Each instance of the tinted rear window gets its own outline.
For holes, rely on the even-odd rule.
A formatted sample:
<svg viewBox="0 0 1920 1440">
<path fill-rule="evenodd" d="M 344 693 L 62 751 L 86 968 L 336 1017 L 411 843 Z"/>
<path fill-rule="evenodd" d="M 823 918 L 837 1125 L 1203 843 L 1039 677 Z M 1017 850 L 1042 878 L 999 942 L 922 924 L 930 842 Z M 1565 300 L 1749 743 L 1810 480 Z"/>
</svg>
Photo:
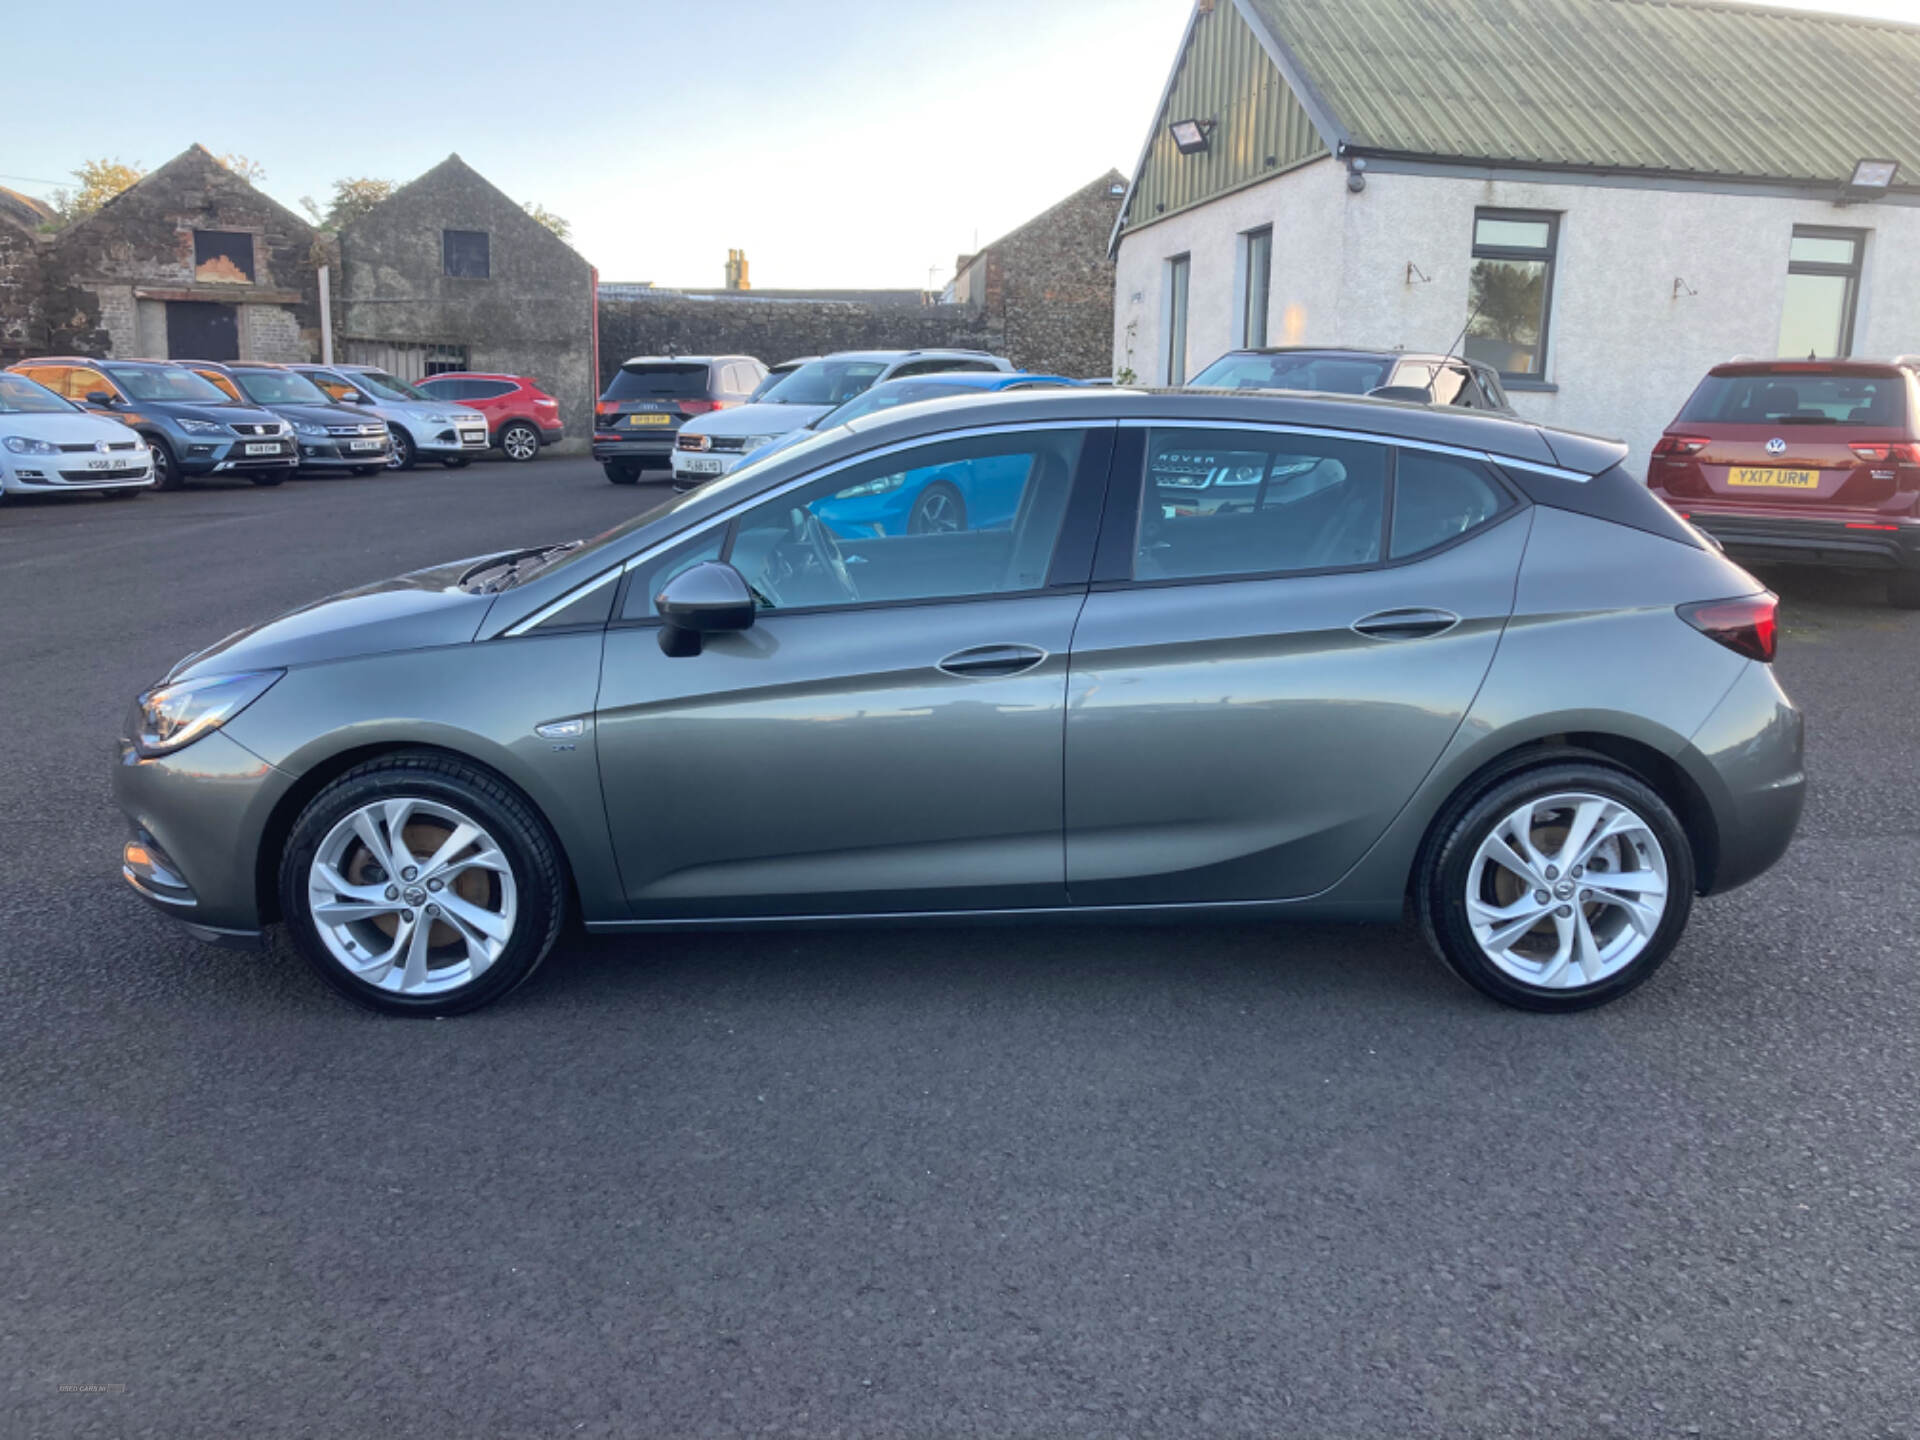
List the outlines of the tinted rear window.
<svg viewBox="0 0 1920 1440">
<path fill-rule="evenodd" d="M 1287 353 L 1279 354 L 1229 354 L 1209 365 L 1188 383 L 1194 388 L 1271 389 L 1351 394 L 1363 394 L 1388 383 L 1387 378 L 1395 363 L 1391 360 L 1373 360 L 1363 357 Z"/>
<path fill-rule="evenodd" d="M 1900 376 L 1788 373 L 1707 376 L 1678 417 L 1683 423 L 1780 424 L 1806 424 L 1902 427 L 1906 420 L 1906 381 Z"/>
<path fill-rule="evenodd" d="M 708 366 L 704 363 L 682 364 L 663 363 L 621 368 L 614 376 L 603 397 L 609 400 L 701 397 L 707 395 L 709 386 Z"/>
</svg>

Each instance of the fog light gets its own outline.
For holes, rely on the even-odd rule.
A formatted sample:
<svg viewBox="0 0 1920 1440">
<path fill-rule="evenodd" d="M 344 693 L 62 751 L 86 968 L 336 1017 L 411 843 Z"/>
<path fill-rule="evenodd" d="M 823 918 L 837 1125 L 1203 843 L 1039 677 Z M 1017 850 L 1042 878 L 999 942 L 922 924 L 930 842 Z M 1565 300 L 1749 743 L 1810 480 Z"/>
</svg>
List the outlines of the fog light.
<svg viewBox="0 0 1920 1440">
<path fill-rule="evenodd" d="M 136 830 L 134 837 L 123 846 L 123 876 L 133 885 L 151 897 L 172 904 L 193 905 L 197 898 L 176 865 L 145 830 Z"/>
</svg>

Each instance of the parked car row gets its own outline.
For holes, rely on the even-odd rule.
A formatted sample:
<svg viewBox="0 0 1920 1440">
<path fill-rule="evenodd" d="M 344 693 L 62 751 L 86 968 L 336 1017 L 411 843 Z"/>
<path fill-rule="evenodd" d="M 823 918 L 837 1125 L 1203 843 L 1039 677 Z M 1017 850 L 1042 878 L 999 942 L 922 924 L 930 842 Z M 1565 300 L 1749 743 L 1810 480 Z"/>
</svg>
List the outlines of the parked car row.
<svg viewBox="0 0 1920 1440">
<path fill-rule="evenodd" d="M 127 496 L 145 488 L 172 489 L 203 475 L 233 475 L 269 487 L 300 471 L 407 469 L 426 459 L 457 469 L 494 446 L 510 461 L 525 462 L 565 436 L 557 401 L 530 381 L 509 375 L 446 374 L 412 386 L 375 366 L 191 360 L 99 360 L 74 355 L 21 360 L 2 373 L 7 382 L 0 410 L 0 492 L 97 490 Z M 82 435 L 96 435 L 100 463 L 53 460 L 82 444 Z"/>
<path fill-rule="evenodd" d="M 1014 373 L 1007 358 L 965 349 L 850 351 L 790 360 L 770 369 L 753 356 L 637 356 L 621 364 L 597 404 L 593 452 L 614 484 L 636 484 L 643 467 L 667 462 L 677 488 L 686 489 L 725 474 L 749 454 L 763 449 L 880 383 L 939 373 Z"/>
</svg>

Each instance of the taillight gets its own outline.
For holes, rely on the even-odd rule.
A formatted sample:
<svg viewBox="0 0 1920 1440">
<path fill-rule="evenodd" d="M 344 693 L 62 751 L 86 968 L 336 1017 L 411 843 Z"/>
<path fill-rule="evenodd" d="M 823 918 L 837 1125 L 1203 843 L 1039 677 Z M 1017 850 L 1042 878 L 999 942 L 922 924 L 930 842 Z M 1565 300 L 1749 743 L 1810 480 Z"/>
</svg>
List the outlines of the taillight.
<svg viewBox="0 0 1920 1440">
<path fill-rule="evenodd" d="M 724 408 L 727 402 L 706 398 L 699 399 L 685 399 L 678 402 L 683 412 L 689 414 L 710 413 Z"/>
<path fill-rule="evenodd" d="M 1701 602 L 1677 607 L 1677 614 L 1697 630 L 1731 650 L 1766 664 L 1774 661 L 1777 645 L 1777 597 L 1768 591 L 1755 595 L 1736 599 Z"/>
<path fill-rule="evenodd" d="M 1696 455 L 1709 444 L 1709 438 L 1703 437 L 1668 434 L 1663 434 L 1653 447 L 1652 454 L 1655 458 L 1669 458 Z"/>
<path fill-rule="evenodd" d="M 614 402 L 602 400 L 596 403 L 595 410 L 596 417 L 618 414 L 618 405 Z"/>
</svg>

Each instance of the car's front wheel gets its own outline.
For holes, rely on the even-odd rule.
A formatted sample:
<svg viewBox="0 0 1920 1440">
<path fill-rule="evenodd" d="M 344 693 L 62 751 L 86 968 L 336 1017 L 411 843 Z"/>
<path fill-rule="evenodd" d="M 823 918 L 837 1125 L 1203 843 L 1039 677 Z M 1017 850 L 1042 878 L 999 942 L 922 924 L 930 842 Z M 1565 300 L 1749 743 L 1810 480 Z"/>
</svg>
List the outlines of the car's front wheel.
<svg viewBox="0 0 1920 1440">
<path fill-rule="evenodd" d="M 556 844 L 530 803 L 495 777 L 452 757 L 402 753 L 357 766 L 319 792 L 296 821 L 283 852 L 278 879 L 282 911 L 297 947 L 323 980 L 356 1002 L 384 1012 L 417 1016 L 450 1015 L 487 1005 L 527 979 L 550 951 L 563 921 L 565 888 Z"/>
<path fill-rule="evenodd" d="M 508 460 L 516 462 L 526 462 L 535 459 L 540 449 L 540 436 L 533 426 L 521 421 L 516 421 L 508 424 L 500 433 L 499 446 Z"/>
<path fill-rule="evenodd" d="M 397 470 L 411 470 L 416 463 L 417 451 L 410 435 L 403 429 L 395 425 L 390 429 L 391 437 L 391 446 L 387 461 L 387 468 Z"/>
<path fill-rule="evenodd" d="M 629 462 L 604 462 L 603 470 L 609 482 L 620 485 L 635 485 L 639 478 L 639 467 Z"/>
<path fill-rule="evenodd" d="M 1480 991 L 1511 1006 L 1542 1011 L 1576 1011 L 1613 1000 L 1646 980 L 1675 947 L 1690 915 L 1696 868 L 1686 832 L 1665 799 L 1637 778 L 1600 760 L 1566 759 L 1511 774 L 1442 814 L 1416 880 L 1415 905 L 1427 937 L 1450 968 Z"/>
<path fill-rule="evenodd" d="M 158 436 L 148 437 L 151 452 L 154 481 L 153 488 L 164 491 L 179 490 L 183 481 L 177 460 L 168 441 Z"/>
</svg>

